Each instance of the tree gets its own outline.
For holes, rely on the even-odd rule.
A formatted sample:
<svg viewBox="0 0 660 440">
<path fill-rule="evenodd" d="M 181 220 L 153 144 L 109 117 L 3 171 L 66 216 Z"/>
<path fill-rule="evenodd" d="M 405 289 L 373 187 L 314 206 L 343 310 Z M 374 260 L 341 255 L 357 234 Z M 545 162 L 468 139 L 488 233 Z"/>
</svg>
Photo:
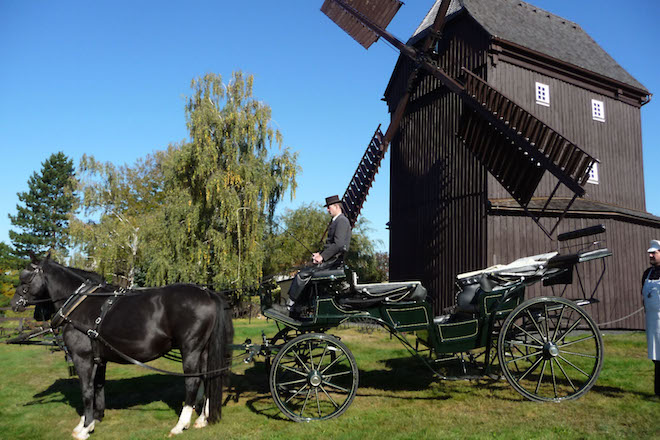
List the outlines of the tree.
<svg viewBox="0 0 660 440">
<path fill-rule="evenodd" d="M 294 210 L 287 209 L 276 221 L 272 222 L 273 226 L 268 233 L 264 241 L 266 248 L 264 267 L 264 274 L 276 274 L 296 271 L 295 268 L 309 263 L 311 259 L 311 253 L 317 251 L 322 247 L 321 238 L 329 221 L 328 214 L 317 204 L 305 204 Z"/>
<path fill-rule="evenodd" d="M 137 161 L 133 166 L 126 165 L 116 166 L 110 162 L 101 163 L 92 156 L 83 155 L 79 166 L 80 172 L 79 189 L 82 195 L 81 206 L 85 215 L 98 217 L 98 220 L 83 221 L 77 218 L 71 222 L 71 232 L 76 244 L 82 248 L 83 252 L 93 259 L 93 264 L 87 268 L 118 277 L 125 277 L 128 285 L 133 287 L 141 248 L 142 231 L 154 211 L 160 210 L 165 197 L 164 190 L 165 184 L 161 164 L 174 148 L 172 146 L 169 150 L 155 153 Z"/>
<path fill-rule="evenodd" d="M 56 254 L 67 255 L 68 235 L 67 229 L 69 224 L 68 216 L 73 209 L 76 196 L 74 192 L 75 182 L 73 162 L 62 151 L 52 155 L 42 163 L 41 174 L 35 172 L 28 181 L 29 191 L 18 193 L 19 200 L 23 205 L 17 205 L 17 214 L 9 217 L 12 225 L 22 230 L 22 232 L 9 231 L 9 237 L 13 244 L 17 255 L 25 257 L 31 252 L 39 254 L 50 250 Z"/>
<path fill-rule="evenodd" d="M 223 84 L 221 75 L 209 74 L 192 81 L 192 96 L 187 99 L 186 108 L 187 124 L 191 142 L 182 146 L 174 163 L 176 179 L 186 192 L 174 192 L 172 205 L 167 204 L 162 219 L 172 226 L 166 241 L 170 247 L 166 249 L 175 260 L 157 257 L 160 262 L 159 274 L 171 274 L 165 281 L 171 282 L 190 275 L 179 273 L 177 267 L 195 267 L 196 282 L 205 282 L 219 287 L 240 286 L 257 282 L 262 275 L 263 250 L 261 244 L 267 221 L 273 217 L 277 203 L 290 191 L 292 197 L 296 187 L 296 175 L 299 171 L 296 154 L 282 147 L 282 137 L 279 131 L 271 127 L 271 108 L 253 97 L 253 76 L 235 72 L 229 84 Z M 273 144 L 278 147 L 278 154 L 273 154 Z M 182 206 L 180 202 L 187 202 L 189 209 Z"/>
<path fill-rule="evenodd" d="M 21 268 L 25 267 L 26 261 L 16 257 L 12 248 L 4 242 L 0 242 L 0 307 L 4 307 L 9 303 L 9 299 L 14 295 L 15 289 L 18 285 L 19 279 L 19 273 Z"/>
<path fill-rule="evenodd" d="M 318 205 L 308 204 L 293 210 L 288 210 L 275 222 L 273 228 L 265 240 L 266 252 L 264 270 L 265 274 L 292 273 L 296 272 L 296 267 L 310 263 L 311 253 L 320 250 L 324 244 L 320 240 L 330 220 L 324 209 Z M 363 218 L 353 227 L 349 251 L 345 258 L 346 265 L 352 270 L 356 272 L 361 282 L 380 282 L 388 279 L 387 269 L 382 260 L 387 258 L 387 254 L 375 252 L 376 243 L 369 238 L 369 221 Z"/>
<path fill-rule="evenodd" d="M 235 72 L 229 84 L 223 84 L 220 75 L 210 74 L 192 81 L 192 95 L 186 101 L 186 115 L 190 141 L 156 153 L 130 167 L 97 162 L 93 157 L 83 157 L 81 164 L 81 190 L 86 214 L 99 216 L 95 221 L 77 221 L 72 227 L 78 242 L 96 263 L 95 270 L 125 274 L 132 283 L 138 276 L 148 284 L 155 285 L 182 282 L 210 284 L 217 288 L 238 287 L 253 284 L 262 276 L 263 251 L 262 242 L 266 225 L 273 216 L 277 203 L 289 192 L 293 195 L 298 167 L 295 154 L 282 147 L 282 135 L 271 127 L 271 109 L 252 96 L 252 77 Z"/>
</svg>

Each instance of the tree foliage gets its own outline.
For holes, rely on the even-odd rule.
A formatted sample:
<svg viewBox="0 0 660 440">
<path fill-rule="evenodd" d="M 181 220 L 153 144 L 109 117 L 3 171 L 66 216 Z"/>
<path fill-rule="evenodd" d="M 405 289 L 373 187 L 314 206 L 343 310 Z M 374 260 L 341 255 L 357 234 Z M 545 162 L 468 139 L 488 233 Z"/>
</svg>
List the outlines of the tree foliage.
<svg viewBox="0 0 660 440">
<path fill-rule="evenodd" d="M 261 243 L 268 221 L 272 218 L 277 204 L 287 192 L 294 193 L 298 169 L 296 154 L 282 147 L 282 135 L 271 126 L 271 109 L 252 96 L 253 78 L 239 72 L 225 85 L 219 75 L 209 74 L 192 82 L 192 94 L 186 101 L 186 115 L 190 141 L 151 155 L 132 166 L 117 167 L 85 156 L 81 162 L 81 191 L 86 215 L 97 215 L 94 221 L 77 221 L 74 228 L 78 243 L 95 261 L 95 267 L 106 273 L 124 273 L 131 281 L 138 277 L 153 285 L 181 282 L 211 284 L 217 288 L 252 284 L 262 276 L 263 251 Z"/>
<path fill-rule="evenodd" d="M 192 81 L 192 95 L 187 99 L 186 108 L 187 124 L 191 141 L 180 149 L 174 164 L 176 181 L 186 192 L 190 209 L 184 210 L 174 204 L 174 212 L 164 213 L 167 217 L 185 225 L 185 236 L 174 230 L 168 241 L 177 251 L 175 264 L 193 265 L 198 268 L 197 279 L 218 286 L 242 285 L 256 282 L 262 275 L 263 250 L 260 245 L 268 219 L 272 219 L 277 204 L 289 190 L 293 196 L 296 187 L 297 155 L 286 148 L 282 148 L 282 135 L 271 126 L 271 108 L 253 97 L 253 77 L 236 72 L 228 84 L 224 84 L 220 75 L 210 74 Z M 185 196 L 178 192 L 174 196 L 179 204 Z M 273 154 L 273 145 L 278 147 L 278 154 Z"/>
<path fill-rule="evenodd" d="M 71 230 L 75 243 L 81 247 L 84 253 L 91 256 L 93 260 L 87 268 L 103 273 L 126 278 L 129 286 L 134 284 L 141 246 L 142 231 L 156 210 L 161 209 L 165 196 L 165 181 L 162 169 L 162 163 L 173 150 L 157 152 L 138 160 L 131 166 L 125 165 L 117 166 L 110 162 L 101 163 L 92 156 L 83 155 L 79 167 L 79 189 L 82 195 L 81 207 L 86 218 L 92 217 L 96 220 L 74 219 L 71 223 Z"/>
<path fill-rule="evenodd" d="M 329 216 L 321 206 L 314 204 L 306 204 L 294 210 L 287 210 L 274 224 L 264 243 L 267 249 L 264 267 L 265 274 L 290 273 L 296 272 L 296 268 L 309 263 L 311 258 L 311 253 L 320 250 L 323 245 L 322 237 L 330 220 Z M 368 233 L 369 229 L 367 219 L 362 219 L 353 229 L 349 251 L 345 259 L 346 265 L 352 270 L 356 272 L 361 282 L 379 282 L 388 280 L 387 264 L 387 254 L 375 252 L 376 243 L 369 238 Z"/>
<path fill-rule="evenodd" d="M 311 261 L 311 253 L 319 250 L 322 246 L 321 238 L 329 221 L 328 215 L 318 204 L 305 204 L 294 210 L 287 210 L 277 219 L 272 224 L 273 226 L 266 235 L 265 241 L 266 251 L 264 266 L 264 273 L 268 275 L 295 271 L 296 267 L 303 266 Z"/>
<path fill-rule="evenodd" d="M 10 222 L 14 226 L 22 230 L 22 232 L 9 231 L 9 237 L 13 244 L 16 255 L 24 257 L 31 253 L 40 254 L 50 250 L 55 254 L 67 255 L 69 215 L 73 209 L 76 198 L 74 191 L 75 183 L 73 162 L 62 152 L 52 154 L 44 163 L 40 173 L 34 172 L 28 181 L 29 191 L 17 193 L 21 204 L 17 205 L 17 212 L 15 216 L 9 215 Z"/>
<path fill-rule="evenodd" d="M 18 280 L 20 270 L 27 264 L 26 260 L 16 257 L 12 247 L 3 242 L 0 242 L 0 307 L 5 307 L 9 299 L 15 294 L 15 289 L 18 285 L 19 278 Z"/>
</svg>

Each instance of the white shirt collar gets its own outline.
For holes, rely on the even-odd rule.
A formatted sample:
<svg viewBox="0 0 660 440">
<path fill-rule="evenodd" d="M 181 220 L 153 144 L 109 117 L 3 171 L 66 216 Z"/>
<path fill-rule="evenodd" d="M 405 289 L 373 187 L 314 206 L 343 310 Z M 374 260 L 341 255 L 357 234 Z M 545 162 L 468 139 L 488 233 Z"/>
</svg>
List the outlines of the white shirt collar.
<svg viewBox="0 0 660 440">
<path fill-rule="evenodd" d="M 333 221 L 334 221 L 341 215 L 341 211 L 340 213 L 333 217 L 332 220 Z"/>
</svg>

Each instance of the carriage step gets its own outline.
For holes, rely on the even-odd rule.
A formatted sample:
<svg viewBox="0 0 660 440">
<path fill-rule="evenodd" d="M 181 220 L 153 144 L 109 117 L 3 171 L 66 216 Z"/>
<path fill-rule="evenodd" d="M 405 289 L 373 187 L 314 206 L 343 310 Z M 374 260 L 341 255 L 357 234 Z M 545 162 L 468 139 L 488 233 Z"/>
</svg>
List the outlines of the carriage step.
<svg viewBox="0 0 660 440">
<path fill-rule="evenodd" d="M 272 307 L 262 310 L 263 315 L 274 320 L 279 322 L 283 322 L 295 326 L 302 326 L 303 322 L 300 321 L 291 317 L 288 312 L 289 311 L 285 312 L 285 310 L 278 310 L 279 308 L 283 308 L 283 306 L 278 307 Z"/>
</svg>

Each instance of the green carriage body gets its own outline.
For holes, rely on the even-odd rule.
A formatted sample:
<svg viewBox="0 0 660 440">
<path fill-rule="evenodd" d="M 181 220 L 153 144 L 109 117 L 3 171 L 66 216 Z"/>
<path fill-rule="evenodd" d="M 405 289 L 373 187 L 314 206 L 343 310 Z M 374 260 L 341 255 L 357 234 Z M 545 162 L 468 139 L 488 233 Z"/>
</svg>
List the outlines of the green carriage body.
<svg viewBox="0 0 660 440">
<path fill-rule="evenodd" d="M 307 319 L 295 319 L 287 315 L 279 313 L 268 306 L 263 309 L 264 315 L 300 332 L 323 331 L 349 322 L 375 322 L 392 332 L 414 334 L 417 341 L 436 355 L 462 352 L 486 346 L 491 337 L 494 319 L 504 319 L 524 298 L 525 285 L 521 283 L 494 289 L 490 292 L 478 291 L 478 305 L 476 313 L 458 313 L 445 320 L 434 317 L 431 304 L 424 300 L 390 302 L 384 301 L 372 306 L 356 308 L 345 307 L 341 303 L 341 298 L 346 295 L 346 283 L 351 277 L 351 271 L 336 270 L 322 272 L 312 278 L 308 287 L 310 312 Z M 262 304 L 272 304 L 272 299 L 262 298 Z M 394 291 L 399 283 L 392 283 Z"/>
</svg>

